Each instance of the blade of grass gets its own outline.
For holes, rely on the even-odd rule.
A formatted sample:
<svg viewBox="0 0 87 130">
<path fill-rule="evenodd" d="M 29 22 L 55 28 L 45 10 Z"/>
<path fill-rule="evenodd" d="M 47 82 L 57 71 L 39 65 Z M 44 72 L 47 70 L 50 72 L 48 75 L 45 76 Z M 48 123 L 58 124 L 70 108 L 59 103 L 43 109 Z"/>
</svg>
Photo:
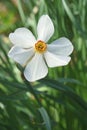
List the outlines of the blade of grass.
<svg viewBox="0 0 87 130">
<path fill-rule="evenodd" d="M 46 128 L 47 130 L 51 130 L 51 125 L 49 117 L 46 111 L 42 106 L 40 109 L 39 107 L 39 112 L 40 112 L 43 118 L 44 122 L 46 126 Z"/>
</svg>

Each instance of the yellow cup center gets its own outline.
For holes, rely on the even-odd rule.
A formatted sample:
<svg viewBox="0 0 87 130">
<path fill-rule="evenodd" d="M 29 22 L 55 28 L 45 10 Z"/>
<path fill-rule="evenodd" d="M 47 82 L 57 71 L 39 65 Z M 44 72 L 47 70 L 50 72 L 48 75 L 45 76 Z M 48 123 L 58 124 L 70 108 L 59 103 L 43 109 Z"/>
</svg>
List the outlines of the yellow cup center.
<svg viewBox="0 0 87 130">
<path fill-rule="evenodd" d="M 46 51 L 47 47 L 46 43 L 40 40 L 35 44 L 35 49 L 37 52 L 42 53 Z"/>
</svg>

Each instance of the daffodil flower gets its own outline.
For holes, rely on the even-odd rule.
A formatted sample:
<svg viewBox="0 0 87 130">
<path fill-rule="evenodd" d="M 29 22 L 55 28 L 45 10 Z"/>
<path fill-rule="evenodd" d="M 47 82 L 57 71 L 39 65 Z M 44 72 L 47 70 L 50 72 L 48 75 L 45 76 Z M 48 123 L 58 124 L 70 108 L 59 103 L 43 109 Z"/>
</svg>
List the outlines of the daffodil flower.
<svg viewBox="0 0 87 130">
<path fill-rule="evenodd" d="M 16 29 L 14 33 L 10 33 L 9 38 L 10 40 L 13 44 L 14 45 L 9 52 L 8 56 L 18 63 L 24 67 L 25 67 L 24 71 L 24 75 L 27 80 L 32 82 L 40 79 L 45 77 L 47 75 L 48 71 L 48 67 L 52 67 L 63 66 L 68 64 L 70 60 L 71 59 L 69 55 L 71 54 L 73 50 L 73 46 L 72 44 L 67 38 L 63 37 L 58 39 L 54 41 L 50 44 L 47 44 L 47 42 L 53 34 L 54 32 L 54 26 L 49 16 L 47 15 L 42 15 L 39 20 L 37 27 L 37 40 L 34 36 L 31 31 L 24 27 Z"/>
</svg>

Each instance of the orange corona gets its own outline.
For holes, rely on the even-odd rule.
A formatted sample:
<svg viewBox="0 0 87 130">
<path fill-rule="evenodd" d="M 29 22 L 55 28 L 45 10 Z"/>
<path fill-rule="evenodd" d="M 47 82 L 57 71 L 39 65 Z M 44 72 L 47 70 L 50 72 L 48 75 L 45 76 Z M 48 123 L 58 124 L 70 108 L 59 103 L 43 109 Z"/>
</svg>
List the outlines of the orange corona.
<svg viewBox="0 0 87 130">
<path fill-rule="evenodd" d="M 41 53 L 45 52 L 47 48 L 47 47 L 46 43 L 40 40 L 35 44 L 35 51 Z"/>
</svg>

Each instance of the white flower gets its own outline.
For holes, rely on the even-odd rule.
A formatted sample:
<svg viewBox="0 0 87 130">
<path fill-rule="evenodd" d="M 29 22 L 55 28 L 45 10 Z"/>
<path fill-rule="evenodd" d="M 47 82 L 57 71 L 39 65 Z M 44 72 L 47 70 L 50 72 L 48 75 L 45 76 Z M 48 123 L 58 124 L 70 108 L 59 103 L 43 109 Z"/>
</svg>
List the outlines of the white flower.
<svg viewBox="0 0 87 130">
<path fill-rule="evenodd" d="M 31 31 L 24 27 L 16 29 L 14 33 L 10 33 L 9 37 L 11 42 L 12 42 L 14 46 L 13 46 L 9 52 L 8 56 L 12 58 L 15 61 L 24 67 L 25 67 L 24 74 L 25 78 L 29 81 L 35 81 L 40 79 L 46 76 L 48 72 L 48 67 L 52 67 L 63 66 L 68 64 L 71 58 L 68 56 L 72 53 L 73 49 L 72 43 L 66 38 L 65 37 L 58 39 L 54 41 L 50 44 L 48 45 L 46 44 L 47 42 L 53 34 L 54 32 L 54 26 L 49 16 L 47 15 L 43 15 L 39 20 L 37 27 L 37 34 L 38 36 L 36 41 L 36 39 L 33 35 Z"/>
</svg>

